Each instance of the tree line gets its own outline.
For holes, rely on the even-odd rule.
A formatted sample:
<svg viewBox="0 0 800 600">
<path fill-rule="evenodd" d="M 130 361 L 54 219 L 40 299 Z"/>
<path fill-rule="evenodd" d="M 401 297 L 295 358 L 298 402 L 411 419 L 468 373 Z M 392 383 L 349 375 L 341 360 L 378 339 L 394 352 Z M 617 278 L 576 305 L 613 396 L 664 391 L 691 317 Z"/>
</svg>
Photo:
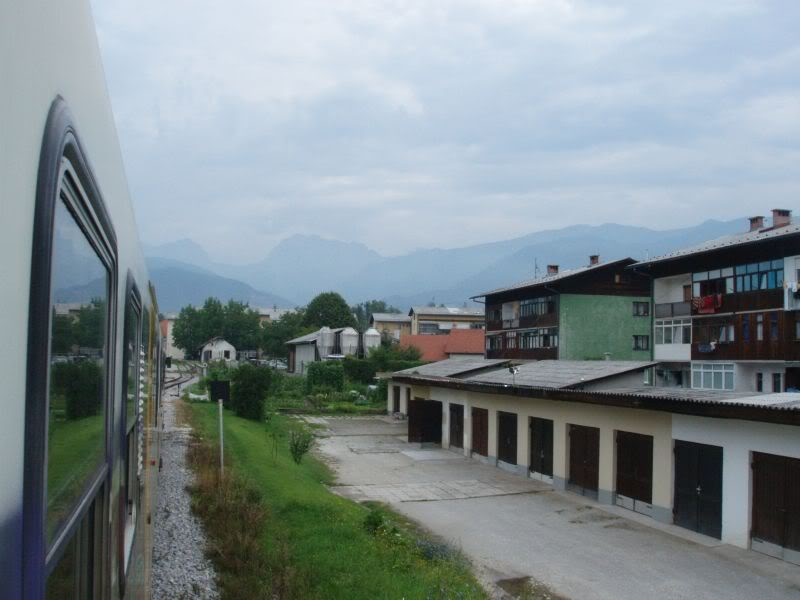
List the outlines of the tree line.
<svg viewBox="0 0 800 600">
<path fill-rule="evenodd" d="M 259 313 L 250 308 L 248 304 L 231 300 L 225 305 L 215 298 L 207 298 L 202 307 L 187 306 L 182 309 L 175 321 L 173 329 L 173 343 L 191 357 L 197 357 L 202 346 L 213 337 L 221 337 L 229 342 L 238 350 L 261 350 L 269 357 L 284 358 L 288 356 L 287 341 L 315 331 L 324 326 L 332 328 L 352 327 L 360 331 L 366 330 L 371 314 L 379 312 L 401 312 L 383 301 L 372 300 L 350 307 L 340 294 L 333 292 L 325 292 L 318 295 L 306 306 L 285 314 L 279 319 L 261 325 Z"/>
</svg>

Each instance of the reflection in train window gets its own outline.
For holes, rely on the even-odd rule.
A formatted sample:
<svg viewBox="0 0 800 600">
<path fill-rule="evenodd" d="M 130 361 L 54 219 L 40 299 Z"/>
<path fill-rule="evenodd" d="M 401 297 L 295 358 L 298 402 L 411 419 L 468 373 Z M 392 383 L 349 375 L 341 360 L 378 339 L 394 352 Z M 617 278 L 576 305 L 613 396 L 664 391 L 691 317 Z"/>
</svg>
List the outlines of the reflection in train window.
<svg viewBox="0 0 800 600">
<path fill-rule="evenodd" d="M 141 472 L 141 463 L 140 454 L 142 429 L 138 419 L 142 411 L 138 407 L 141 390 L 141 371 L 144 367 L 141 355 L 141 306 L 137 295 L 131 294 L 128 299 L 125 312 L 124 346 L 125 374 L 126 413 L 125 420 L 125 445 L 122 449 L 123 455 L 123 465 L 124 497 L 119 499 L 123 503 L 123 518 L 121 522 L 123 539 L 121 562 L 122 569 L 120 582 L 124 585 L 124 578 L 130 558 L 134 540 L 139 507 Z"/>
<path fill-rule="evenodd" d="M 52 327 L 50 351 L 51 372 L 50 376 L 47 442 L 47 485 L 46 534 L 49 545 L 73 511 L 105 459 L 105 367 L 108 333 L 107 310 L 109 295 L 109 272 L 66 205 L 60 199 L 56 204 L 53 237 L 52 276 Z"/>
</svg>

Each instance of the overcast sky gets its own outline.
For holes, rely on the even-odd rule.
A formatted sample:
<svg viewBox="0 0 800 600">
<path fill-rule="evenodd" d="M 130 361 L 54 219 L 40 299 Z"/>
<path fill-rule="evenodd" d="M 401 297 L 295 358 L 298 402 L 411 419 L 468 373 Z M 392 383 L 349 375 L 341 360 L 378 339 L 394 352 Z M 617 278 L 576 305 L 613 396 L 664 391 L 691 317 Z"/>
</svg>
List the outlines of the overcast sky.
<svg viewBox="0 0 800 600">
<path fill-rule="evenodd" d="M 278 241 L 296 232 L 365 243 L 384 255 L 425 247 L 450 247 L 506 238 L 569 224 L 613 222 L 666 228 L 761 213 L 775 207 L 800 207 L 800 3 L 740 0 L 605 3 L 564 0 L 389 1 L 305 0 L 93 0 L 93 6 L 130 185 L 144 242 L 157 243 L 188 237 L 202 244 L 217 260 L 247 262 L 264 256 Z"/>
</svg>

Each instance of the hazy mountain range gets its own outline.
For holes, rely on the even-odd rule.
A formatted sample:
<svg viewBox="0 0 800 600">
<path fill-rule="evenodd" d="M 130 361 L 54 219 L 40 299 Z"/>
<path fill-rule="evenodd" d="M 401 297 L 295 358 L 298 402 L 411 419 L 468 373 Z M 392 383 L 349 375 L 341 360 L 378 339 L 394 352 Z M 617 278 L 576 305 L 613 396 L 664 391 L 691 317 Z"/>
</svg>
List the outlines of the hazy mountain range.
<svg viewBox="0 0 800 600">
<path fill-rule="evenodd" d="M 145 248 L 162 311 L 171 312 L 188 303 L 199 304 L 209 295 L 246 301 L 255 306 L 291 307 L 305 304 L 318 292 L 336 290 L 352 303 L 373 299 L 383 299 L 402 309 L 434 300 L 438 303 L 460 305 L 476 294 L 534 277 L 537 264 L 541 276 L 549 264 L 558 264 L 563 269 L 586 265 L 590 254 L 599 254 L 604 261 L 629 256 L 640 259 L 736 232 L 746 231 L 747 222 L 744 218 L 726 222 L 711 220 L 689 228 L 659 231 L 647 228 L 614 224 L 568 226 L 561 229 L 541 231 L 504 241 L 465 246 L 460 248 L 418 250 L 402 256 L 384 257 L 362 244 L 325 239 L 316 236 L 294 235 L 281 242 L 260 261 L 245 265 L 230 265 L 214 262 L 200 245 L 189 239 Z"/>
</svg>

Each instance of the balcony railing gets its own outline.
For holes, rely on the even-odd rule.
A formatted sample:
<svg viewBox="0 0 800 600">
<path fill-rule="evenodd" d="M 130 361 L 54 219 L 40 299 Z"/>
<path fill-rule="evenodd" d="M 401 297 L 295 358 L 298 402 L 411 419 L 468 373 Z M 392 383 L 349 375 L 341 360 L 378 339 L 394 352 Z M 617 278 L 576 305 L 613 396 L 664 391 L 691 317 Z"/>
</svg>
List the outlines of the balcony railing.
<svg viewBox="0 0 800 600">
<path fill-rule="evenodd" d="M 671 303 L 660 303 L 655 305 L 655 318 L 665 318 L 687 316 L 691 314 L 691 302 L 673 302 Z"/>
</svg>

